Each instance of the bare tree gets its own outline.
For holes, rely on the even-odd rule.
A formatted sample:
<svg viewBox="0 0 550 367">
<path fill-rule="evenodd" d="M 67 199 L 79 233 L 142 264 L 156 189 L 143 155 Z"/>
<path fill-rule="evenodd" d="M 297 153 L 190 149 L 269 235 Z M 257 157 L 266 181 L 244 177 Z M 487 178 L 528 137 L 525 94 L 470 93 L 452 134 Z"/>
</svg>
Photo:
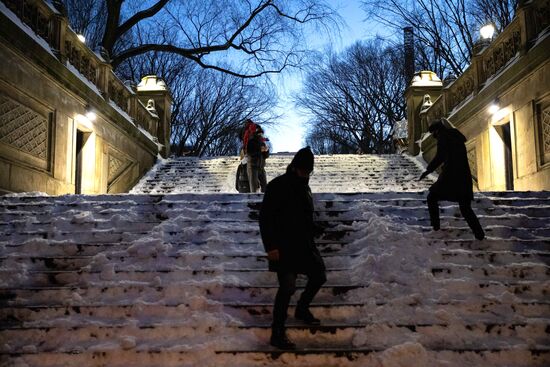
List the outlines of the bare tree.
<svg viewBox="0 0 550 367">
<path fill-rule="evenodd" d="M 512 20 L 519 3 L 519 0 L 473 0 L 472 6 L 472 13 L 477 20 L 479 24 L 482 24 L 490 22 L 494 23 L 498 32 L 502 31 Z"/>
<path fill-rule="evenodd" d="M 364 0 L 363 5 L 369 16 L 374 16 L 381 24 L 399 30 L 406 26 L 413 26 L 416 41 L 417 64 L 422 68 L 434 71 L 442 78 L 450 74 L 459 75 L 470 63 L 475 42 L 477 41 L 480 26 L 489 21 L 493 22 L 501 29 L 511 21 L 518 0 L 417 0 L 412 2 L 405 0 Z"/>
<path fill-rule="evenodd" d="M 210 156 L 238 154 L 241 144 L 240 132 L 245 119 L 250 118 L 259 123 L 266 125 L 274 123 L 279 116 L 274 115 L 276 98 L 272 85 L 255 80 L 243 79 L 238 77 L 201 68 L 192 61 L 172 54 L 160 53 L 148 53 L 131 59 L 120 68 L 119 72 L 125 79 L 136 80 L 146 74 L 162 75 L 170 89 L 173 99 L 171 129 L 172 152 L 177 155 Z"/>
<path fill-rule="evenodd" d="M 202 156 L 231 155 L 238 154 L 241 144 L 240 133 L 245 119 L 250 118 L 263 125 L 268 125 L 274 122 L 277 117 L 273 113 L 275 105 L 275 97 L 273 93 L 230 75 L 200 69 L 194 75 L 195 82 L 190 94 L 183 102 L 179 110 L 179 115 L 174 120 L 172 132 L 172 143 L 177 147 L 176 152 L 182 154 L 186 151 L 193 155 Z"/>
<path fill-rule="evenodd" d="M 94 46 L 94 47 L 101 44 L 102 36 L 104 32 L 105 24 L 103 20 L 107 14 L 107 9 L 105 1 L 91 0 L 64 0 L 63 3 L 72 28 L 78 33 L 84 35 L 88 44 Z"/>
<path fill-rule="evenodd" d="M 277 73 L 287 68 L 300 66 L 307 52 L 304 33 L 316 28 L 337 29 L 338 18 L 324 0 L 156 0 L 136 1 L 114 0 L 83 0 L 83 4 L 93 4 L 93 9 L 100 9 L 102 16 L 84 21 L 86 12 L 75 11 L 77 0 L 64 0 L 69 6 L 71 22 L 80 26 L 83 32 L 102 34 L 100 45 L 107 51 L 115 68 L 131 58 L 153 52 L 169 53 L 191 60 L 204 68 L 217 70 L 244 78 L 255 77 L 271 73 Z M 229 56 L 236 62 L 232 64 L 223 59 Z M 147 36 L 136 37 L 136 32 Z"/>
<path fill-rule="evenodd" d="M 390 133 L 394 123 L 405 116 L 405 103 L 403 97 L 406 83 L 402 70 L 403 54 L 400 48 L 386 46 L 380 41 L 373 41 L 366 43 L 357 43 L 339 55 L 330 55 L 315 69 L 308 74 L 301 94 L 296 97 L 297 104 L 309 114 L 310 130 L 306 141 L 317 151 L 336 153 L 349 153 L 359 151 L 366 153 L 388 153 L 393 150 Z"/>
</svg>

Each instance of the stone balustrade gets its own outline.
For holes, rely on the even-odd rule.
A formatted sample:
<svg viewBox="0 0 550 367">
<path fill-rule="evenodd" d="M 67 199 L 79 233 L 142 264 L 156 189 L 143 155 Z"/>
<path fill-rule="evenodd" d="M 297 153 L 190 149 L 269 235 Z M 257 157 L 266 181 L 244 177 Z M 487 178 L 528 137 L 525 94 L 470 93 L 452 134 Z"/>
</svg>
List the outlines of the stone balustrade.
<svg viewBox="0 0 550 367">
<path fill-rule="evenodd" d="M 550 0 L 535 0 L 520 6 L 514 19 L 493 41 L 473 57 L 470 66 L 452 83 L 443 88 L 442 93 L 425 114 L 425 118 L 429 121 L 439 118 L 448 116 L 458 106 L 462 104 L 469 98 L 475 95 L 506 67 L 515 57 L 519 57 L 533 47 L 539 35 L 547 29 L 550 23 Z"/>
<path fill-rule="evenodd" d="M 144 105 L 138 101 L 137 92 L 126 86 L 114 73 L 110 64 L 99 55 L 90 49 L 86 44 L 79 40 L 78 35 L 69 27 L 67 19 L 58 9 L 42 0 L 0 0 L 10 10 L 25 24 L 30 27 L 35 34 L 45 40 L 61 63 L 69 64 L 89 82 L 91 87 L 95 86 L 106 102 L 112 101 L 122 111 L 129 115 L 136 124 L 156 138 L 157 133 L 158 116 L 146 109 Z"/>
</svg>

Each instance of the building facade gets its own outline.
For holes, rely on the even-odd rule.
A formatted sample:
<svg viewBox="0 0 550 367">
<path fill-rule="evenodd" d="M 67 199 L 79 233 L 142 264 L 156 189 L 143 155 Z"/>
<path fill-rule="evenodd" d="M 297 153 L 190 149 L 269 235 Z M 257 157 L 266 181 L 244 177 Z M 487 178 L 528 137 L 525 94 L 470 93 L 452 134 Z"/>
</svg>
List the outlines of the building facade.
<svg viewBox="0 0 550 367">
<path fill-rule="evenodd" d="M 169 143 L 171 96 L 163 81 L 154 76 L 146 76 L 138 86 L 125 84 L 114 74 L 109 63 L 86 46 L 71 29 L 59 9 L 42 0 L 1 0 L 0 5 L 0 107 L 0 193 L 37 191 L 54 195 L 70 193 L 96 194 L 126 192 L 150 169 L 159 155 L 169 155 Z"/>
<path fill-rule="evenodd" d="M 467 147 L 471 170 L 477 181 L 477 189 L 485 191 L 516 190 L 550 190 L 550 1 L 546 0 L 520 2 L 515 19 L 492 41 L 480 48 L 463 74 L 450 83 L 443 83 L 434 73 L 427 71 L 417 73 L 406 93 L 408 115 L 409 153 L 417 155 L 420 151 L 428 162 L 435 155 L 436 143 L 432 137 L 422 139 L 430 122 L 438 118 L 446 118 L 468 138 Z"/>
</svg>

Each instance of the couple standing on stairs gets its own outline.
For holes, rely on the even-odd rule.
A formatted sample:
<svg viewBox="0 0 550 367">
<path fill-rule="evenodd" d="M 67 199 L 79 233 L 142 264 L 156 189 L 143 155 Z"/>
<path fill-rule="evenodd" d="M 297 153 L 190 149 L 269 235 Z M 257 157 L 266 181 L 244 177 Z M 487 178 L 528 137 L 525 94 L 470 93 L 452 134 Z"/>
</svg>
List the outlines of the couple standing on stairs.
<svg viewBox="0 0 550 367">
<path fill-rule="evenodd" d="M 251 119 L 246 119 L 244 128 L 241 133 L 242 142 L 241 161 L 237 170 L 236 181 L 236 188 L 238 192 L 243 193 L 249 192 L 254 193 L 260 191 L 264 193 L 267 185 L 267 178 L 265 168 L 266 160 L 269 156 L 269 139 L 264 136 L 264 132 L 261 126 L 255 123 Z"/>
<path fill-rule="evenodd" d="M 269 262 L 269 270 L 277 273 L 279 288 L 275 298 L 270 345 L 285 350 L 295 349 L 295 345 L 286 335 L 285 326 L 290 300 L 296 289 L 297 274 L 305 274 L 308 278 L 306 286 L 299 299 L 295 311 L 295 318 L 309 325 L 320 325 L 320 320 L 314 317 L 309 308 L 314 297 L 326 281 L 325 266 L 322 258 L 314 243 L 315 226 L 313 219 L 313 204 L 312 195 L 309 185 L 309 178 L 314 168 L 314 156 L 309 147 L 305 147 L 297 152 L 284 174 L 268 183 L 260 213 L 260 232 Z M 466 139 L 457 129 L 446 127 L 441 120 L 436 120 L 430 126 L 429 131 L 438 141 L 437 154 L 419 179 L 421 180 L 443 163 L 443 168 L 438 180 L 431 187 L 428 196 L 428 203 L 431 223 L 434 230 L 439 230 L 439 213 L 438 200 L 458 201 L 462 213 L 478 240 L 484 239 L 484 232 L 471 207 L 473 196 L 471 176 L 464 143 Z"/>
</svg>

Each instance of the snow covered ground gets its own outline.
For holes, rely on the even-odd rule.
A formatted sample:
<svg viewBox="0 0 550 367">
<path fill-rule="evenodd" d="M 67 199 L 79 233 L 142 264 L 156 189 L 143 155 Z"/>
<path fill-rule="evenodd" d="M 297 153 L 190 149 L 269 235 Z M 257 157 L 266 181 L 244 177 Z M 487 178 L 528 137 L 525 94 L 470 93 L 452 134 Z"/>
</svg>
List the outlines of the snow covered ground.
<svg viewBox="0 0 550 367">
<path fill-rule="evenodd" d="M 334 167 L 343 167 L 341 160 L 330 169 L 326 156 L 327 165 L 316 177 L 325 176 L 325 187 L 342 193 L 320 192 L 314 195 L 317 221 L 325 230 L 316 240 L 328 266 L 328 281 L 316 299 L 311 311 L 323 321 L 321 326 L 308 327 L 289 317 L 288 334 L 298 344 L 298 351 L 281 353 L 268 345 L 272 306 L 277 278 L 268 271 L 256 223 L 262 195 L 221 193 L 145 194 L 82 196 L 16 195 L 0 198 L 0 366 L 362 366 L 549 366 L 549 308 L 550 200 L 548 193 L 479 193 L 473 206 L 488 234 L 484 241 L 476 241 L 455 206 L 445 202 L 442 208 L 442 231 L 430 231 L 423 191 L 354 192 L 354 182 L 334 184 L 329 178 L 339 179 Z M 382 161 L 362 158 L 372 166 L 366 168 L 356 161 L 356 171 L 380 172 L 376 176 L 388 175 L 390 181 L 414 173 L 378 167 Z M 171 174 L 156 177 L 155 189 L 172 182 Z"/>
</svg>

